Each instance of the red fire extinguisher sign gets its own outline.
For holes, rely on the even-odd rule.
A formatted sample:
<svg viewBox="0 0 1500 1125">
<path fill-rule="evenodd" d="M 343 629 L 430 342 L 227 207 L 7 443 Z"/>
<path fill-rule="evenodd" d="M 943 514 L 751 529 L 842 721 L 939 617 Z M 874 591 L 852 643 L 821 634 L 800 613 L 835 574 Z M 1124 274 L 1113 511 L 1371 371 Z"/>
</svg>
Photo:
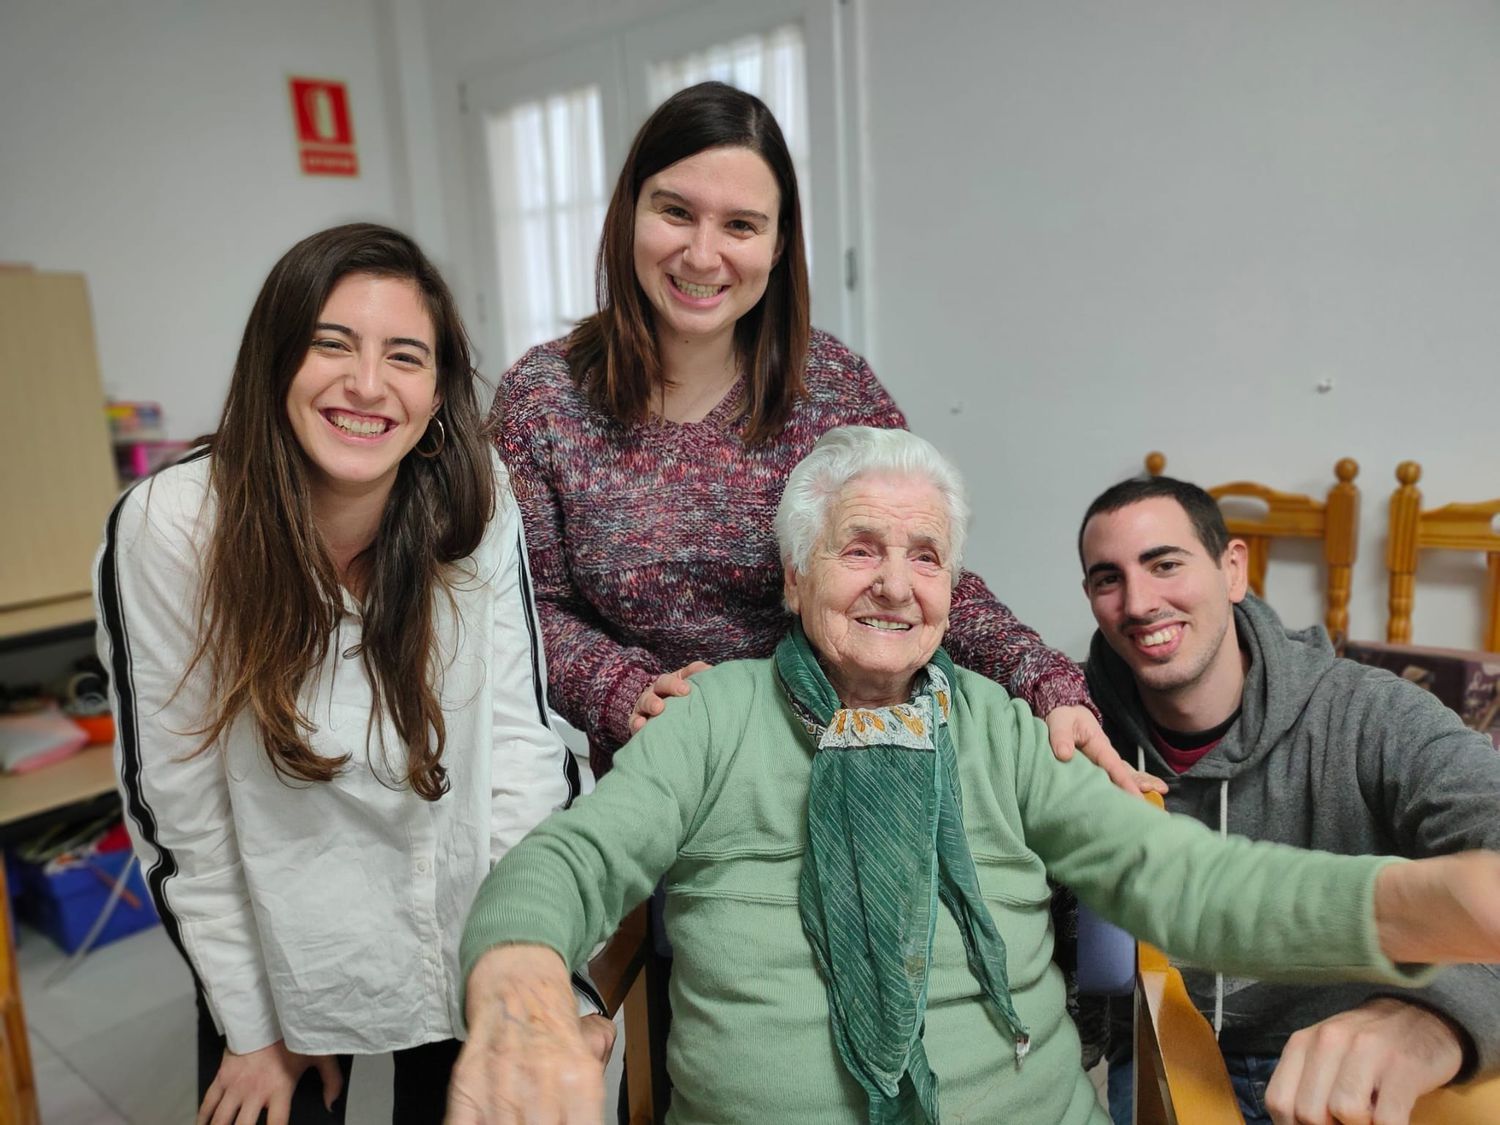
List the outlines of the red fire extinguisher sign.
<svg viewBox="0 0 1500 1125">
<path fill-rule="evenodd" d="M 358 165 L 346 82 L 302 77 L 290 77 L 289 83 L 301 170 L 310 175 L 358 176 Z"/>
</svg>

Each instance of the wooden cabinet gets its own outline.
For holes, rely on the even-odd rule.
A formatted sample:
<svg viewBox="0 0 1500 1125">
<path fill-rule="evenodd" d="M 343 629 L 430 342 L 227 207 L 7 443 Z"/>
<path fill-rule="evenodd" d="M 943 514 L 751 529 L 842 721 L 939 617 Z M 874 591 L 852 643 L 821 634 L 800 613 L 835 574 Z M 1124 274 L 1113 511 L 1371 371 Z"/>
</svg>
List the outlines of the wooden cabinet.
<svg viewBox="0 0 1500 1125">
<path fill-rule="evenodd" d="M 0 415 L 0 639 L 88 621 L 92 617 L 90 568 L 108 510 L 118 491 L 99 372 L 86 282 L 83 275 L 0 269 L 0 386 L 5 390 Z"/>
</svg>

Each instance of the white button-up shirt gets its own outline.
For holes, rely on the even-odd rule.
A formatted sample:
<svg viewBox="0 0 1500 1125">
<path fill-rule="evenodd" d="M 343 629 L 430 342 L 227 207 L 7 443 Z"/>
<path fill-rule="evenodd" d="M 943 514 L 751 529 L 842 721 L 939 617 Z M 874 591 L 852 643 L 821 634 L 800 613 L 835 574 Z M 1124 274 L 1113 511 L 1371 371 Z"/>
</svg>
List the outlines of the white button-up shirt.
<svg viewBox="0 0 1500 1125">
<path fill-rule="evenodd" d="M 196 757 L 207 687 L 204 669 L 181 681 L 197 642 L 201 560 L 213 514 L 206 457 L 198 457 L 132 487 L 112 512 L 95 570 L 100 655 L 109 671 L 117 724 L 115 755 L 128 825 L 162 921 L 190 964 L 231 1050 L 242 1054 L 280 1040 L 301 1053 L 377 1053 L 459 1036 L 464 1026 L 457 946 L 470 903 L 493 862 L 541 819 L 576 793 L 576 766 L 548 720 L 545 669 L 518 514 L 497 459 L 497 510 L 476 553 L 459 564 L 452 605 L 440 592 L 434 614 L 447 738 L 442 760 L 452 788 L 438 802 L 423 801 L 401 782 L 407 753 L 388 719 L 371 730 L 372 691 L 358 653 L 362 622 L 351 598 L 320 668 L 305 684 L 298 704 L 315 728 L 308 737 L 315 752 L 351 760 L 330 783 L 289 782 L 274 771 L 251 719 L 241 714 L 221 741 Z"/>
</svg>

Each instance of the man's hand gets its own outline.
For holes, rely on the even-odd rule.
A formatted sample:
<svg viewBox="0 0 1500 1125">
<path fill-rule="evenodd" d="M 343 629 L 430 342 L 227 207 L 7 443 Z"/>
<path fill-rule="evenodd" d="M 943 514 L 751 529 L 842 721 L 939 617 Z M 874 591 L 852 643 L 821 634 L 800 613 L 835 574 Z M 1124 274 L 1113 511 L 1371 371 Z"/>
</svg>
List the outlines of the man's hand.
<svg viewBox="0 0 1500 1125">
<path fill-rule="evenodd" d="M 331 1107 L 342 1091 L 343 1077 L 335 1058 L 330 1055 L 309 1056 L 292 1052 L 279 1040 L 266 1047 L 244 1054 L 236 1054 L 226 1049 L 218 1073 L 206 1092 L 196 1118 L 196 1125 L 231 1125 L 236 1122 L 256 1122 L 265 1110 L 267 1125 L 287 1125 L 293 1093 L 303 1073 L 310 1067 L 316 1067 L 322 1077 L 325 1107 Z"/>
<path fill-rule="evenodd" d="M 1295 1033 L 1288 1041 L 1266 1092 L 1266 1105 L 1278 1125 L 1407 1125 L 1415 1101 L 1421 1096 L 1448 1083 L 1458 1072 L 1464 1055 L 1458 1032 L 1442 1017 L 1425 1008 L 1393 998 L 1378 998 Z"/>
<path fill-rule="evenodd" d="M 476 964 L 469 977 L 467 1005 L 469 1037 L 455 1065 L 448 1100 L 448 1125 L 522 1125 L 533 1122 L 549 1125 L 603 1125 L 603 1062 L 613 1044 L 614 1026 L 600 1016 L 578 1018 L 566 968 L 560 956 L 543 946 L 511 945 L 491 949 Z"/>
<path fill-rule="evenodd" d="M 1092 712 L 1082 705 L 1064 705 L 1053 708 L 1045 717 L 1049 740 L 1054 756 L 1060 761 L 1069 761 L 1077 748 L 1092 762 L 1105 771 L 1115 785 L 1127 792 L 1138 795 L 1147 789 L 1165 794 L 1167 787 L 1165 782 L 1149 774 L 1137 771 L 1126 763 L 1112 745 Z"/>
<path fill-rule="evenodd" d="M 680 669 L 659 676 L 637 697 L 630 720 L 630 730 L 633 735 L 644 727 L 649 719 L 663 713 L 666 698 L 687 695 L 691 689 L 687 681 L 689 677 L 710 668 L 710 664 L 703 661 L 695 661 Z"/>
</svg>

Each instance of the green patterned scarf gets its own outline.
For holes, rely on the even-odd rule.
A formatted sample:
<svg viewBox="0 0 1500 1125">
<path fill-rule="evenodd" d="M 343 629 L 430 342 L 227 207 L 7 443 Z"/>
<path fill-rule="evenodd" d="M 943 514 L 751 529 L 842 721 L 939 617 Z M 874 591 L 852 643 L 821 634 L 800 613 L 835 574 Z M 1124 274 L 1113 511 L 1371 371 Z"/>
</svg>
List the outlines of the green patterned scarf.
<svg viewBox="0 0 1500 1125">
<path fill-rule="evenodd" d="M 969 967 L 999 1018 L 1015 1037 L 1017 1065 L 1029 1048 L 1029 1037 L 1010 1001 L 1005 946 L 983 901 L 962 821 L 959 781 L 949 724 L 954 666 L 942 648 L 918 676 L 912 701 L 893 708 L 844 709 L 819 664 L 799 622 L 776 648 L 775 663 L 779 681 L 815 744 L 808 810 L 808 844 L 799 885 L 800 917 L 825 981 L 836 1044 L 843 1064 L 869 1096 L 870 1125 L 939 1125 L 937 1083 L 923 1048 L 922 1031 L 939 898 L 955 920 L 965 943 Z"/>
</svg>

